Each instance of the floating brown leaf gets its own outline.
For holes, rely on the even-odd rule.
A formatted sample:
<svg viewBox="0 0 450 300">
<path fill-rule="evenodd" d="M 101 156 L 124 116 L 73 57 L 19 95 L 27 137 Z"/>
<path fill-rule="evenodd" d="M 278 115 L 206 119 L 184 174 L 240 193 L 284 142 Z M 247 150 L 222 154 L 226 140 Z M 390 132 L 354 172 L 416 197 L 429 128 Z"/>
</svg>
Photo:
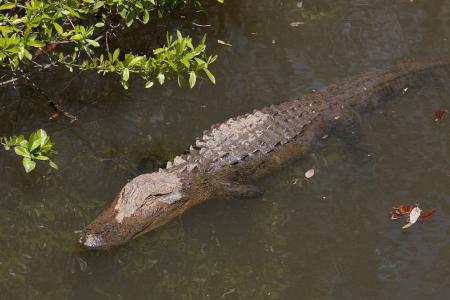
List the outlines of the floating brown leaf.
<svg viewBox="0 0 450 300">
<path fill-rule="evenodd" d="M 402 204 L 397 207 L 393 207 L 391 211 L 391 219 L 394 220 L 402 217 L 406 217 L 409 216 L 410 213 L 414 207 L 415 206 Z"/>
<path fill-rule="evenodd" d="M 435 208 L 428 211 L 424 212 L 423 211 L 420 215 L 418 219 L 420 221 L 427 220 L 429 218 L 435 213 L 436 209 Z"/>
<path fill-rule="evenodd" d="M 402 204 L 399 206 L 399 210 L 401 214 L 406 215 L 404 214 L 409 214 L 412 210 L 415 207 L 412 205 L 408 205 Z"/>
<path fill-rule="evenodd" d="M 50 116 L 48 119 L 50 121 L 58 121 L 56 120 L 60 119 L 61 115 L 62 114 L 58 111 L 56 112 L 51 115 Z"/>
<path fill-rule="evenodd" d="M 402 229 L 406 229 L 410 227 L 418 221 L 423 221 L 429 218 L 435 213 L 436 209 L 432 209 L 428 211 L 422 211 L 417 204 L 415 205 L 402 204 L 397 207 L 392 207 L 391 212 L 391 220 L 396 220 L 405 217 L 407 218 L 407 224 L 403 225 Z"/>
<path fill-rule="evenodd" d="M 444 117 L 446 113 L 446 110 L 440 109 L 438 109 L 435 113 L 435 122 L 437 122 L 441 121 Z"/>
</svg>

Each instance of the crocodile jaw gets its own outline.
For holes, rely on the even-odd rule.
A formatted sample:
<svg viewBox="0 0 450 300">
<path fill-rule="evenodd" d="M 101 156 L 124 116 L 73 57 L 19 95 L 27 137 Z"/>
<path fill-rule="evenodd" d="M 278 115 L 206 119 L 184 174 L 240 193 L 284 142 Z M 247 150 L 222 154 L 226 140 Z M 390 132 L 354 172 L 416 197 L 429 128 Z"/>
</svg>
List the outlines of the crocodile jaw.
<svg viewBox="0 0 450 300">
<path fill-rule="evenodd" d="M 79 239 L 79 244 L 84 248 L 95 250 L 106 250 L 123 244 L 141 233 L 146 232 L 167 222 L 179 213 L 179 209 L 184 203 L 182 195 L 182 183 L 176 174 L 161 171 L 154 173 L 141 175 L 126 184 L 109 208 L 104 211 L 83 230 Z"/>
<path fill-rule="evenodd" d="M 84 248 L 92 250 L 107 250 L 125 243 L 134 237 L 145 231 L 155 223 L 158 223 L 165 219 L 175 207 L 163 202 L 156 201 L 156 202 L 140 207 L 134 214 L 125 217 L 121 216 L 124 212 L 118 211 L 111 207 L 105 211 L 88 225 L 83 230 L 79 239 L 79 244 Z"/>
</svg>

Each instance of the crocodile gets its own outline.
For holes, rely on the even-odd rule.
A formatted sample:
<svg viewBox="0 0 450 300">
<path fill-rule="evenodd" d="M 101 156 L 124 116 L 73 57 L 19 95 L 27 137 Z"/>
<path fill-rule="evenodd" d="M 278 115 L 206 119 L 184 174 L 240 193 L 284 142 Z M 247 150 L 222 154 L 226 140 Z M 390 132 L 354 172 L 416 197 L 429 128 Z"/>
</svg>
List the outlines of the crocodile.
<svg viewBox="0 0 450 300">
<path fill-rule="evenodd" d="M 375 70 L 339 81 L 324 88 L 278 104 L 265 107 L 212 126 L 183 154 L 168 162 L 166 167 L 156 172 L 140 175 L 128 182 L 118 194 L 112 204 L 83 229 L 78 243 L 84 248 L 96 250 L 106 250 L 123 244 L 168 222 L 194 206 L 214 198 L 243 197 L 253 197 L 260 194 L 260 190 L 253 185 L 254 181 L 270 173 L 290 161 L 303 156 L 322 144 L 325 137 L 346 128 L 358 118 L 360 114 L 375 109 L 387 100 L 420 83 L 420 79 L 446 75 L 449 68 L 450 60 L 439 59 L 426 62 L 415 61 L 400 63 L 388 68 Z"/>
</svg>

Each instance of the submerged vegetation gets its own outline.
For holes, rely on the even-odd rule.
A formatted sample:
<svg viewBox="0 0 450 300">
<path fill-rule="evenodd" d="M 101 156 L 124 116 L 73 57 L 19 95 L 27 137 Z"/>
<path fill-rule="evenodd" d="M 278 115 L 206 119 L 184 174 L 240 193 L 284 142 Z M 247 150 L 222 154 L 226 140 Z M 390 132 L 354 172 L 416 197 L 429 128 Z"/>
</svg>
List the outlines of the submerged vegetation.
<svg viewBox="0 0 450 300">
<path fill-rule="evenodd" d="M 128 90 L 130 77 L 135 76 L 141 78 L 146 88 L 150 88 L 156 83 L 162 85 L 169 80 L 176 79 L 180 87 L 187 85 L 193 89 L 199 76 L 204 75 L 214 84 L 215 78 L 208 67 L 217 59 L 216 55 L 206 55 L 206 36 L 196 45 L 189 36 L 183 36 L 178 30 L 175 38 L 167 32 L 166 43 L 157 49 L 149 50 L 148 54 L 125 53 L 118 48 L 110 49 L 110 43 L 116 33 L 136 23 L 148 24 L 151 19 L 163 17 L 183 7 L 200 5 L 199 0 L 106 0 L 102 1 L 86 0 L 80 1 L 76 0 L 33 0 L 29 1 L 8 0 L 0 4 L 0 71 L 3 75 L 0 86 L 13 84 L 20 80 L 31 81 L 33 88 L 39 89 L 30 77 L 34 73 L 58 66 L 66 66 L 71 72 L 75 69 L 82 71 L 93 70 L 102 75 L 115 74 L 119 76 L 121 85 Z M 35 168 L 35 160 L 44 157 L 54 166 L 49 158 L 55 151 L 46 152 L 42 155 L 33 156 L 37 148 L 29 149 L 29 153 L 15 150 L 17 154 L 25 157 L 23 163 L 28 173 Z M 2 138 L 4 147 L 22 147 L 26 140 L 20 137 Z M 61 105 L 49 99 L 50 104 L 58 111 L 68 116 Z M 46 131 L 40 130 L 30 136 L 35 136 Z"/>
</svg>

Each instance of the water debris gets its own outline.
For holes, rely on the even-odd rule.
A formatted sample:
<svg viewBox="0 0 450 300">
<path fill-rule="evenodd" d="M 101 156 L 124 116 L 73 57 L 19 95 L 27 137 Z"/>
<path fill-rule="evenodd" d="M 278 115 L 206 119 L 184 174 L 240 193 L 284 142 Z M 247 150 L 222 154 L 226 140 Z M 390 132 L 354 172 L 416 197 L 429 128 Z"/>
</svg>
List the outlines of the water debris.
<svg viewBox="0 0 450 300">
<path fill-rule="evenodd" d="M 79 257 L 75 257 L 75 258 L 79 265 L 80 271 L 85 272 L 87 269 L 87 262 L 81 258 Z"/>
<path fill-rule="evenodd" d="M 305 172 L 305 177 L 308 179 L 314 176 L 315 174 L 315 170 L 313 169 L 309 169 L 309 170 Z"/>
<path fill-rule="evenodd" d="M 207 24 L 201 24 L 194 22 L 192 22 L 193 25 L 199 27 L 210 27 L 213 25 Z"/>
<path fill-rule="evenodd" d="M 292 27 L 299 27 L 300 25 L 304 25 L 305 23 L 306 22 L 296 21 L 295 22 L 291 22 L 289 25 Z"/>
<path fill-rule="evenodd" d="M 232 288 L 230 289 L 224 293 L 222 294 L 221 299 L 225 299 L 227 295 L 234 293 L 236 289 L 234 288 Z"/>
<path fill-rule="evenodd" d="M 48 120 L 51 121 L 56 121 L 60 119 L 61 117 L 61 113 L 58 111 L 49 116 Z"/>
<path fill-rule="evenodd" d="M 408 91 L 408 87 L 407 87 L 403 89 L 402 93 L 404 94 Z"/>
<path fill-rule="evenodd" d="M 441 108 L 436 111 L 435 112 L 435 120 L 433 121 L 438 122 L 439 122 L 443 119 L 447 112 L 447 110 L 441 109 Z"/>
<path fill-rule="evenodd" d="M 226 45 L 227 46 L 232 47 L 232 44 L 226 42 L 222 40 L 219 39 L 217 40 L 218 44 Z"/>
<path fill-rule="evenodd" d="M 431 217 L 435 213 L 436 209 L 432 209 L 425 212 L 419 208 L 418 204 L 414 205 L 402 204 L 397 207 L 393 207 L 391 211 L 391 220 L 396 220 L 405 217 L 407 218 L 407 223 L 401 229 L 406 229 L 410 227 L 418 221 L 423 221 Z"/>
<path fill-rule="evenodd" d="M 422 212 L 422 210 L 417 206 L 411 210 L 411 211 L 409 215 L 408 222 L 407 224 L 402 227 L 402 229 L 406 229 L 412 226 L 417 221 L 420 216 Z"/>
</svg>

